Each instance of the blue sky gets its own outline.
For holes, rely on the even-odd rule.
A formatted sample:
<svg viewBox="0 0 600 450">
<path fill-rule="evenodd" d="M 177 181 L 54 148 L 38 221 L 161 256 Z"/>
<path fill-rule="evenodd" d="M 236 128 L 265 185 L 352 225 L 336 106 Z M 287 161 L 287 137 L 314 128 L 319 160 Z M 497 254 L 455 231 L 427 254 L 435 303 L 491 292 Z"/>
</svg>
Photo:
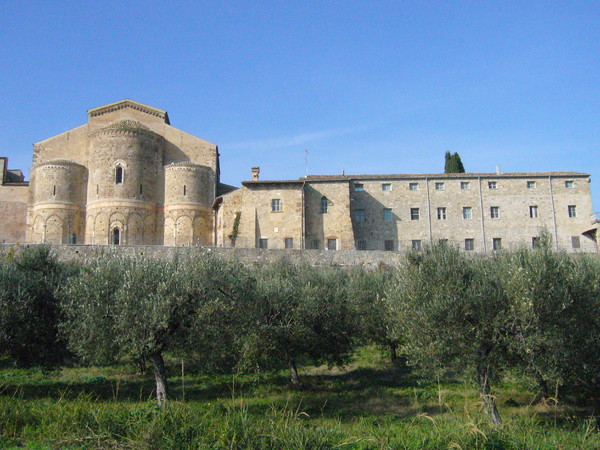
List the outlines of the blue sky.
<svg viewBox="0 0 600 450">
<path fill-rule="evenodd" d="M 125 2 L 49 1 L 0 1 L 0 156 L 9 156 L 10 168 L 30 168 L 32 144 L 86 122 L 86 110 L 127 98 L 168 110 L 172 125 L 219 145 L 223 182 L 237 185 L 250 177 L 250 166 L 261 165 L 261 179 L 294 179 L 304 175 L 307 148 L 309 174 L 416 173 L 442 172 L 445 150 L 458 151 L 468 172 L 493 172 L 498 164 L 505 172 L 569 170 L 591 173 L 594 204 L 600 210 L 600 2 L 594 1 L 296 1 L 129 1 Z"/>
</svg>

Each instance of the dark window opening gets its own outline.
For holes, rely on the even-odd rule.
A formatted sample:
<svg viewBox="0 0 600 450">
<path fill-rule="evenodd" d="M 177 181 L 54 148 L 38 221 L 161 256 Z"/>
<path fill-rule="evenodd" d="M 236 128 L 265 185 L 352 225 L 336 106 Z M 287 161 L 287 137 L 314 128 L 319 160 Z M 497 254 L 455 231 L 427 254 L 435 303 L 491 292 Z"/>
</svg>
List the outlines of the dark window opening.
<svg viewBox="0 0 600 450">
<path fill-rule="evenodd" d="M 122 184 L 123 180 L 123 169 L 121 166 L 117 166 L 115 170 L 115 183 L 118 184 Z"/>
<path fill-rule="evenodd" d="M 54 184 L 53 189 L 53 195 L 56 195 L 56 187 Z"/>
<path fill-rule="evenodd" d="M 187 192 L 187 188 L 185 184 L 183 187 L 183 195 L 186 196 Z"/>
<path fill-rule="evenodd" d="M 114 228 L 113 231 L 112 237 L 112 241 L 113 245 L 120 245 L 121 239 L 121 230 L 118 228 Z"/>
</svg>

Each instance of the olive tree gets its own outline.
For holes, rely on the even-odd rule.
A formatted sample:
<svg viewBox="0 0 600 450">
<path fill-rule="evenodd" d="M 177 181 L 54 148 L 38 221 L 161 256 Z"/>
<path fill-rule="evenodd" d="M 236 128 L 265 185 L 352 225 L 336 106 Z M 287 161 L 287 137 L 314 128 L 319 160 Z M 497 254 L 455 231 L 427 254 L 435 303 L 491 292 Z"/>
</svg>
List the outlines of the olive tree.
<svg viewBox="0 0 600 450">
<path fill-rule="evenodd" d="M 435 245 L 418 252 L 408 253 L 406 263 L 400 272 L 396 284 L 391 286 L 388 294 L 397 304 L 397 319 L 405 337 L 403 348 L 410 362 L 434 370 L 447 370 L 475 376 L 486 411 L 494 424 L 500 424 L 501 420 L 491 391 L 490 380 L 499 367 L 504 354 L 505 318 L 509 305 L 496 273 L 493 259 L 470 259 L 450 245 Z"/>
<path fill-rule="evenodd" d="M 284 259 L 256 271 L 257 293 L 253 314 L 254 323 L 253 330 L 247 337 L 247 345 L 253 350 L 254 360 L 259 363 L 271 360 L 284 363 L 290 368 L 290 378 L 293 385 L 299 385 L 299 379 L 297 367 L 300 360 L 307 358 L 316 363 L 341 364 L 346 361 L 354 345 L 357 322 L 345 288 L 346 274 L 341 270 L 329 267 L 315 268 L 304 265 L 295 265 Z"/>
<path fill-rule="evenodd" d="M 168 388 L 163 354 L 182 347 L 187 335 L 197 324 L 195 320 L 200 310 L 214 300 L 229 294 L 225 285 L 225 263 L 215 258 L 204 257 L 194 259 L 152 260 L 145 258 L 125 258 L 114 256 L 92 261 L 83 268 L 80 275 L 72 280 L 64 291 L 62 303 L 67 319 L 64 326 L 71 348 L 89 361 L 106 361 L 112 358 L 126 356 L 145 359 L 152 362 L 156 383 L 157 402 L 163 407 L 168 401 Z"/>
<path fill-rule="evenodd" d="M 377 270 L 368 270 L 362 267 L 354 267 L 348 274 L 347 288 L 348 298 L 356 313 L 358 323 L 356 334 L 362 341 L 376 344 L 389 349 L 391 359 L 394 363 L 398 360 L 397 350 L 401 340 L 401 334 L 398 322 L 395 316 L 394 305 L 385 294 L 388 285 L 393 276 L 392 270 L 381 267 Z"/>
<path fill-rule="evenodd" d="M 23 366 L 39 365 L 49 367 L 62 363 L 67 353 L 65 341 L 59 336 L 58 329 L 61 314 L 55 292 L 75 268 L 58 262 L 47 246 L 31 246 L 0 256 L 0 354 L 4 354 L 17 364 Z"/>
</svg>

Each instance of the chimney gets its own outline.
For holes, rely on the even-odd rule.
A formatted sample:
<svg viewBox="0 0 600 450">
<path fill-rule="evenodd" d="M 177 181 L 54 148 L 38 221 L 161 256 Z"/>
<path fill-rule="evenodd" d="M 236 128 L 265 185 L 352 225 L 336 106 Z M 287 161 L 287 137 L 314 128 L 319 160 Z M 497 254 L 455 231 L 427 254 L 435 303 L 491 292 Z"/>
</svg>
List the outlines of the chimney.
<svg viewBox="0 0 600 450">
<path fill-rule="evenodd" d="M 496 166 L 496 173 L 497 175 L 501 175 L 501 171 L 500 166 Z"/>
<path fill-rule="evenodd" d="M 251 168 L 252 174 L 252 181 L 258 181 L 259 179 L 260 167 L 253 167 Z"/>
</svg>

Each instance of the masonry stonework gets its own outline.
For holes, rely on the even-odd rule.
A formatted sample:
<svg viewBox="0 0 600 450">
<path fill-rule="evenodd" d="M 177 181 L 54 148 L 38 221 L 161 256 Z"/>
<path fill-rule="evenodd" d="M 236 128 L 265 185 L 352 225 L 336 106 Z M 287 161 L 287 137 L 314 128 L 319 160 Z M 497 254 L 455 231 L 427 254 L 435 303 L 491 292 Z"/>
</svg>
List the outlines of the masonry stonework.
<svg viewBox="0 0 600 450">
<path fill-rule="evenodd" d="M 466 251 L 486 252 L 523 245 L 533 246 L 543 231 L 550 234 L 558 250 L 597 252 L 598 221 L 593 218 L 589 175 L 575 172 L 429 174 L 309 176 L 294 180 L 259 180 L 259 167 L 253 167 L 251 179 L 238 188 L 220 183 L 219 153 L 217 146 L 171 126 L 167 112 L 128 99 L 89 110 L 87 123 L 35 144 L 29 183 L 19 170 L 8 170 L 7 158 L 0 158 L 0 242 L 146 246 L 208 246 L 293 250 L 348 251 L 403 251 L 439 241 L 449 241 Z"/>
</svg>

